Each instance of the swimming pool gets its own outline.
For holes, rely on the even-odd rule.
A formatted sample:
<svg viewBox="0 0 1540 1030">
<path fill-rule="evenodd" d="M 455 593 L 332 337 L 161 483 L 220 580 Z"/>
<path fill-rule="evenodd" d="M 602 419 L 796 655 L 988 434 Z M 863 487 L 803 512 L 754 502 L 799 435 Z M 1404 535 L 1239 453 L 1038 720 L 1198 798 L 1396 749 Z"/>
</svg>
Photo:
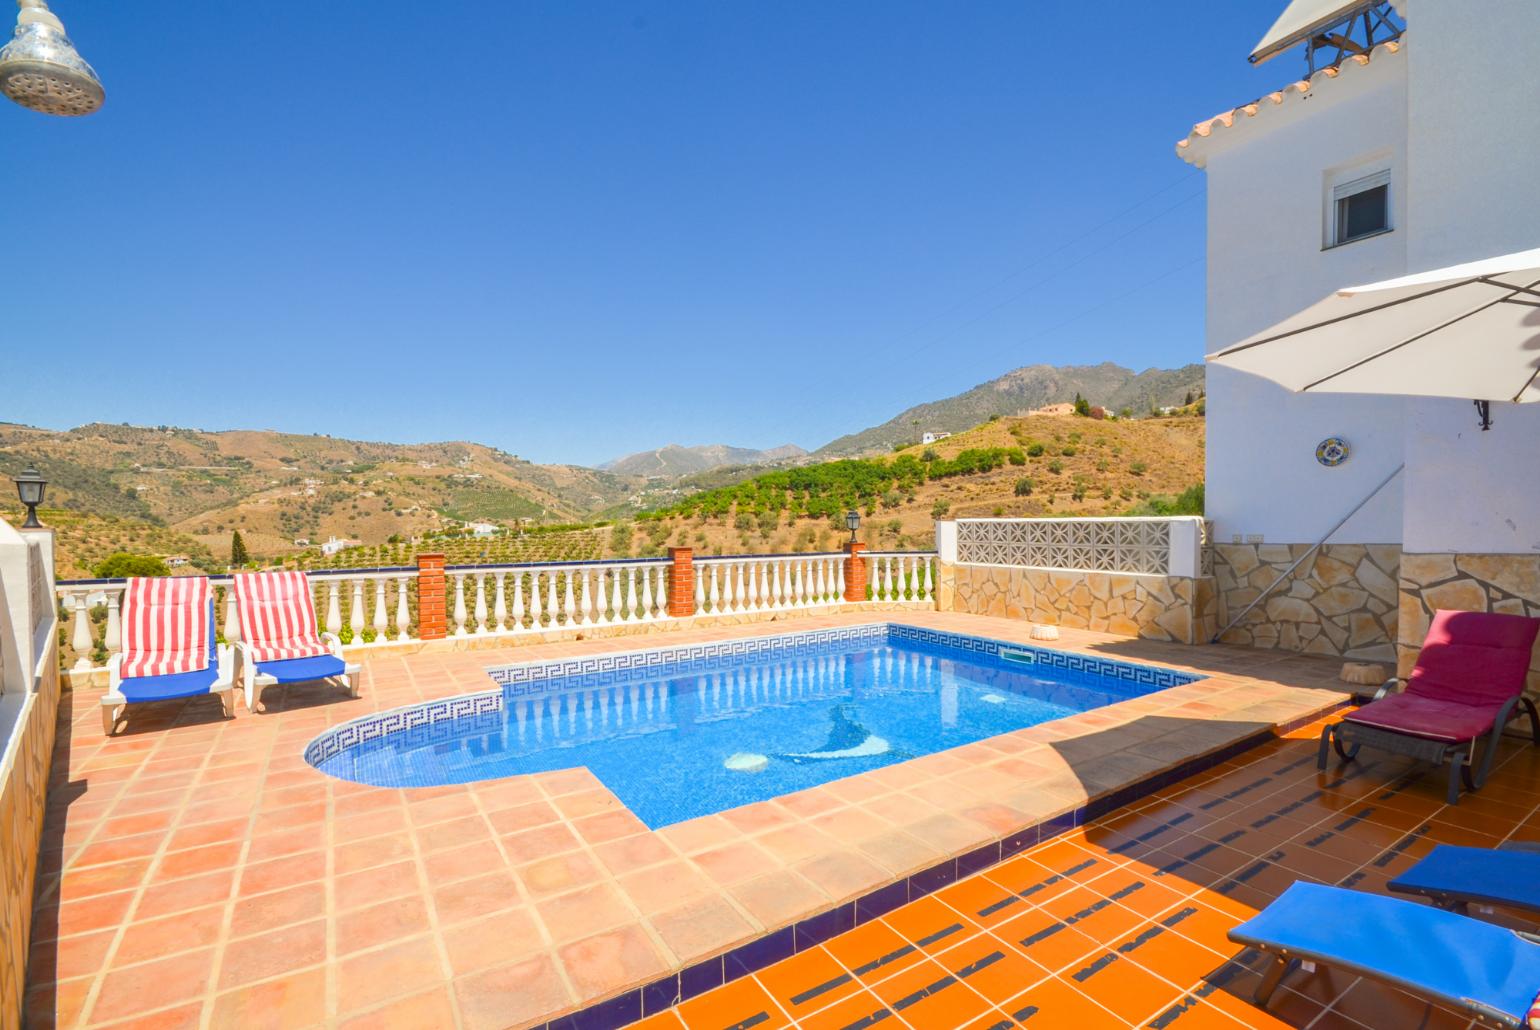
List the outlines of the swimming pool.
<svg viewBox="0 0 1540 1030">
<path fill-rule="evenodd" d="M 341 779 L 387 787 L 432 786 L 586 766 L 651 829 L 743 805 L 1199 679 L 1179 671 L 900 625 L 879 624 L 501 667 L 488 671 L 499 689 L 370 716 L 327 731 L 308 745 L 305 758 L 315 767 Z"/>
</svg>

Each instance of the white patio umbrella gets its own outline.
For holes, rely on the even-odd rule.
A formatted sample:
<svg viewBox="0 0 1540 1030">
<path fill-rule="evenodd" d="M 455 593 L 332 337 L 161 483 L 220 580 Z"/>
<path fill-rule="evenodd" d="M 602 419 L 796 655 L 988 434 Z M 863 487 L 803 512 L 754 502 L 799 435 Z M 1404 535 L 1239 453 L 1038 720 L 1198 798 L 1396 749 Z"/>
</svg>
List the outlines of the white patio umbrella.
<svg viewBox="0 0 1540 1030">
<path fill-rule="evenodd" d="M 1485 429 L 1489 423 L 1489 401 L 1540 402 L 1540 248 L 1341 290 L 1266 330 L 1208 356 L 1214 364 L 1262 376 L 1296 392 L 1378 394 L 1463 398 L 1477 402 Z"/>
</svg>

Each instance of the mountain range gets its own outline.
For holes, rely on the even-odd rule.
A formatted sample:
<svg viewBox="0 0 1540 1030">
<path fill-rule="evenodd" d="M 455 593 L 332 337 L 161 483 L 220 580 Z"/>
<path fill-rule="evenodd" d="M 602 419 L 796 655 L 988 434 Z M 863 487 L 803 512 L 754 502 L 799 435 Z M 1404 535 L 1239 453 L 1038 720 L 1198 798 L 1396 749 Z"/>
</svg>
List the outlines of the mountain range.
<svg viewBox="0 0 1540 1030">
<path fill-rule="evenodd" d="M 809 453 L 793 443 L 765 450 L 735 447 L 723 444 L 692 446 L 670 444 L 661 448 L 639 452 L 611 460 L 598 466 L 602 470 L 622 475 L 650 478 L 677 478 L 724 466 L 749 466 L 800 459 Z"/>
<path fill-rule="evenodd" d="M 994 417 L 1020 415 L 1052 405 L 1071 402 L 1078 395 L 1115 413 L 1127 409 L 1137 416 L 1145 414 L 1153 407 L 1180 406 L 1189 394 L 1200 395 L 1204 388 L 1204 365 L 1194 364 L 1171 370 L 1150 368 L 1139 373 L 1110 362 L 1092 366 L 1063 366 L 1037 365 L 1021 367 L 949 398 L 916 405 L 880 425 L 836 439 L 813 452 L 816 458 L 833 458 L 888 451 L 895 446 L 916 443 L 925 431 L 961 432 Z"/>
<path fill-rule="evenodd" d="M 600 468 L 534 463 L 493 447 L 467 442 L 397 444 L 255 430 L 223 431 L 95 423 L 61 431 L 0 422 L 0 474 L 7 478 L 35 463 L 50 480 L 48 505 L 76 512 L 71 545 L 75 575 L 117 547 L 164 553 L 228 553 L 232 533 L 238 530 L 254 555 L 279 555 L 335 537 L 377 543 L 449 529 L 470 521 L 560 523 L 619 517 L 746 478 L 769 467 L 892 451 L 895 446 L 916 444 L 924 431 L 961 432 L 997 416 L 1014 416 L 1082 395 L 1094 404 L 1143 414 L 1153 406 L 1178 405 L 1203 390 L 1203 366 L 1138 372 L 1108 363 L 1092 366 L 1020 368 L 952 397 L 911 407 L 888 421 L 830 442 L 812 454 L 793 444 L 764 450 L 724 445 L 668 446 L 615 459 Z M 4 506 L 14 511 L 14 494 Z"/>
</svg>

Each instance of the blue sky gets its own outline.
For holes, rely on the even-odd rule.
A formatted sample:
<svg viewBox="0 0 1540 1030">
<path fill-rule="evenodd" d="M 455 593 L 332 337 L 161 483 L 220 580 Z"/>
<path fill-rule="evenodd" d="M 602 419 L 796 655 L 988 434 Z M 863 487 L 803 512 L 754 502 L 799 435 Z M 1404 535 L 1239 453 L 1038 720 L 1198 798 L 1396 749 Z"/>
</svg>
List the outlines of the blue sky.
<svg viewBox="0 0 1540 1030">
<path fill-rule="evenodd" d="M 187 4 L 164 9 L 112 0 L 56 0 L 53 6 L 107 85 L 107 105 L 88 119 L 53 119 L 0 103 L 6 268 L 0 336 L 0 418 L 59 428 L 95 421 L 282 430 L 395 441 L 475 439 L 539 461 L 593 462 L 670 442 L 814 446 L 1026 364 L 1116 361 L 1139 369 L 1202 360 L 1204 180 L 1171 152 L 1193 122 L 1280 85 L 1301 71 L 1297 53 L 1252 69 L 1245 56 L 1282 7 L 1282 0 L 1064 3 L 998 2 L 368 2 Z"/>
</svg>

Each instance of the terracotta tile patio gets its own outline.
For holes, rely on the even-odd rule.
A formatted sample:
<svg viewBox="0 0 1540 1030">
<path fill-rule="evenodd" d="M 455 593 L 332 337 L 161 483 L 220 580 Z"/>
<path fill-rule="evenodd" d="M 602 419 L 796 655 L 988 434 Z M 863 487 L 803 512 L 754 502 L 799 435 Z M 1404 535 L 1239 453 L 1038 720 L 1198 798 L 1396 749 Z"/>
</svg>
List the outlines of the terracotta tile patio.
<svg viewBox="0 0 1540 1030">
<path fill-rule="evenodd" d="M 1540 751 L 1522 742 L 1506 743 L 1499 768 L 1485 788 L 1453 809 L 1443 803 L 1443 778 L 1390 755 L 1316 772 L 1318 722 L 978 873 L 788 959 L 645 1020 L 648 1030 L 762 1027 L 1015 1028 L 1271 1028 L 1452 1030 L 1483 1025 L 1394 989 L 1332 969 L 1291 973 L 1265 1012 L 1250 1002 L 1267 960 L 1229 941 L 1225 935 L 1297 879 L 1386 893 L 1384 885 L 1440 843 L 1490 847 L 1506 840 L 1540 841 Z M 1483 918 L 1532 932 L 1540 927 L 1520 914 L 1499 909 Z"/>
<path fill-rule="evenodd" d="M 40 869 L 26 1016 L 29 1026 L 105 1026 L 143 1018 L 164 1026 L 430 1025 L 492 1028 L 537 1024 L 686 969 L 707 969 L 717 956 L 791 922 L 831 910 L 1044 821 L 1183 760 L 1336 704 L 1335 662 L 1229 648 L 1192 648 L 1067 631 L 1060 647 L 1202 671 L 1206 680 L 735 810 L 650 831 L 584 768 L 443 788 L 394 790 L 340 782 L 307 766 L 300 752 L 323 729 L 368 712 L 486 688 L 489 665 L 655 645 L 635 638 L 372 658 L 361 701 L 315 685 L 266 692 L 266 711 L 223 721 L 212 699 L 132 712 L 120 736 L 102 738 L 95 690 L 74 692 L 61 720 Z M 894 965 L 804 1002 L 792 1002 L 803 976 L 862 965 L 857 944 L 889 932 L 913 940 L 930 913 L 963 909 L 984 886 L 969 880 L 795 957 L 685 1005 L 683 1016 L 763 991 L 768 1019 L 830 1026 L 874 997 L 913 1026 L 961 1018 L 944 993 L 899 1007 L 928 973 L 989 957 L 962 950 L 983 926 L 927 947 L 916 971 Z M 1460 809 L 1455 823 L 1423 810 L 1419 786 L 1357 833 L 1406 833 L 1427 818 L 1421 839 L 1495 840 L 1523 822 L 1500 780 Z M 860 613 L 669 634 L 666 644 L 893 620 L 1025 642 L 1025 623 L 971 616 L 905 612 L 886 620 Z M 988 1017 L 1011 983 L 1034 970 L 1064 1006 L 1087 1003 L 1058 973 L 1074 958 L 1067 935 L 1050 961 L 1028 952 L 990 960 L 956 997 Z M 1097 967 L 1140 1000 L 1192 982 L 1193 952 L 1161 943 L 1175 965 Z M 1146 815 L 1141 810 L 996 867 L 988 882 L 1020 878 L 1072 848 L 1091 849 Z M 1231 894 L 1202 901 L 1218 923 L 1281 884 L 1290 862 L 1272 859 Z M 1188 863 L 1210 877 L 1238 875 L 1259 853 L 1223 844 Z M 1130 906 L 1121 900 L 1112 913 L 1074 928 L 1093 947 L 1116 947 L 1135 926 L 1111 919 Z M 1309 851 L 1310 875 L 1333 875 L 1360 863 L 1324 845 Z M 1204 886 L 1187 868 L 1161 883 L 1178 901 Z M 1175 862 L 1210 823 L 1205 811 L 1168 847 Z M 1084 876 L 1062 904 L 1076 906 L 1114 883 Z M 1224 804 L 1250 806 L 1273 791 L 1256 789 Z M 1141 1001 L 1115 1005 L 1119 1018 L 1142 1018 Z M 1152 805 L 1192 805 L 1179 790 Z M 1142 851 L 1103 861 L 1108 875 Z M 1329 812 L 1319 800 L 1303 811 L 1320 822 Z M 1050 910 L 1046 895 L 1014 917 Z M 1340 1004 L 1303 992 L 1297 1004 Z M 1315 772 L 1301 765 L 1288 774 L 1305 781 Z M 1223 1010 L 1212 996 L 1196 1008 Z"/>
</svg>

